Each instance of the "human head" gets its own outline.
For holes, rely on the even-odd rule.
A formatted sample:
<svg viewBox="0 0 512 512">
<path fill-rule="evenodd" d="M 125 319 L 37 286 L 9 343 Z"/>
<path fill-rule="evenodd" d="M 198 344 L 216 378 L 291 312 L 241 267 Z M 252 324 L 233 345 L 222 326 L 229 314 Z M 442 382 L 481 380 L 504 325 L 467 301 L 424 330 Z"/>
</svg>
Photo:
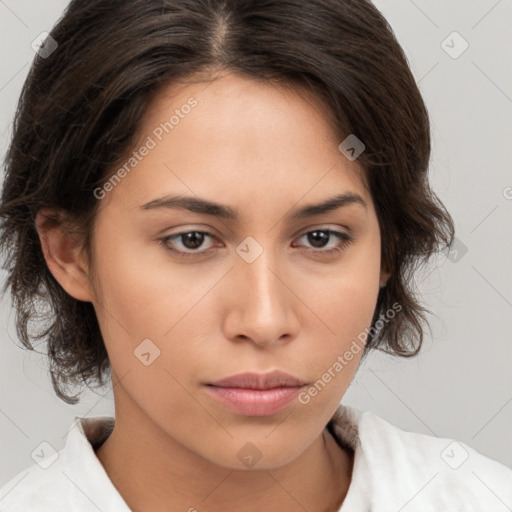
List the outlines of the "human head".
<svg viewBox="0 0 512 512">
<path fill-rule="evenodd" d="M 48 58 L 37 57 L 24 86 L 17 111 L 12 140 L 6 159 L 6 175 L 2 198 L 2 246 L 6 255 L 7 282 L 13 296 L 20 339 L 29 349 L 37 339 L 47 341 L 54 386 L 60 398 L 73 402 L 63 389 L 76 383 L 101 381 L 110 366 L 93 304 L 70 297 L 48 269 L 36 229 L 36 214 L 45 208 L 57 208 L 68 216 L 54 219 L 78 238 L 93 269 L 94 225 L 101 202 L 93 192 L 105 183 L 134 150 L 142 118 L 158 93 L 173 83 L 207 79 L 222 70 L 236 71 L 254 79 L 310 91 L 323 110 L 340 142 L 353 133 L 366 145 L 357 160 L 372 198 L 382 237 L 381 261 L 390 278 L 378 294 L 372 325 L 398 302 L 402 310 L 366 341 L 365 354 L 376 348 L 402 356 L 415 355 L 421 346 L 425 308 L 416 299 L 410 278 L 411 272 L 441 246 L 451 243 L 453 222 L 429 186 L 430 131 L 427 112 L 405 57 L 387 22 L 369 1 L 304 0 L 259 2 L 179 0 L 171 2 L 110 0 L 84 2 L 72 1 L 50 35 L 60 44 Z M 32 329 L 42 304 L 51 315 L 43 315 L 44 329 Z"/>
</svg>

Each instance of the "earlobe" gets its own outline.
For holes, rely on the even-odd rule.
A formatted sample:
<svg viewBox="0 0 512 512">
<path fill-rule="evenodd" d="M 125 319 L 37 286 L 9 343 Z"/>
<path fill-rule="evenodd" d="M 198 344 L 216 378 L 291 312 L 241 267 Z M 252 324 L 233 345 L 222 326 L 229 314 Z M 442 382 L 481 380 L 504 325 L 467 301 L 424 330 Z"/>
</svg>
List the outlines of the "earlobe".
<svg viewBox="0 0 512 512">
<path fill-rule="evenodd" d="M 55 210 L 45 209 L 38 212 L 36 218 L 36 227 L 41 244 L 42 251 L 48 267 L 51 273 L 67 293 L 78 300 L 92 302 L 92 297 L 89 277 L 81 256 L 77 240 L 63 228 L 61 224 L 53 219 L 57 218 Z"/>
</svg>

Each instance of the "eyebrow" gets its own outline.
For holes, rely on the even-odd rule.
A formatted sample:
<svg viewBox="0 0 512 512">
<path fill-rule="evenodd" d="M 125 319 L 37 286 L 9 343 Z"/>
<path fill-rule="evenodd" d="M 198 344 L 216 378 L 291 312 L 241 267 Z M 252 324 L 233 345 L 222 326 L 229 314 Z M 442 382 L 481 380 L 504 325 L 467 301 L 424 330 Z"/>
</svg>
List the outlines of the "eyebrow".
<svg viewBox="0 0 512 512">
<path fill-rule="evenodd" d="M 228 206 L 204 199 L 190 196 L 170 196 L 168 195 L 151 201 L 140 206 L 141 209 L 150 210 L 161 208 L 174 209 L 184 209 L 192 212 L 226 219 L 235 221 L 239 220 L 240 216 L 238 211 Z M 352 192 L 348 192 L 333 197 L 316 204 L 310 204 L 293 211 L 289 217 L 293 220 L 299 220 L 319 215 L 333 211 L 339 208 L 355 204 L 363 207 L 367 210 L 367 204 L 361 196 Z"/>
</svg>

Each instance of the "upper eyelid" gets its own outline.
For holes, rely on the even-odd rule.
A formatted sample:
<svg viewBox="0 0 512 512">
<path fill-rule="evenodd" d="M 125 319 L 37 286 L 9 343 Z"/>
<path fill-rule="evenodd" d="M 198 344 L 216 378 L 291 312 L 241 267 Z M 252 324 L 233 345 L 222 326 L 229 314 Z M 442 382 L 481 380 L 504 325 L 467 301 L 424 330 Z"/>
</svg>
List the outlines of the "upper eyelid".
<svg viewBox="0 0 512 512">
<path fill-rule="evenodd" d="M 324 231 L 331 232 L 332 236 L 336 236 L 337 232 L 345 236 L 350 239 L 354 238 L 352 235 L 338 228 L 335 228 L 323 226 L 317 226 L 315 227 L 310 227 L 300 231 L 297 235 L 294 236 L 294 240 L 298 238 L 301 238 L 305 235 L 311 232 L 318 231 Z M 218 240 L 218 236 L 214 233 L 205 229 L 198 228 L 189 229 L 183 230 L 179 232 L 164 236 L 162 240 L 166 241 L 166 240 L 174 238 L 178 238 L 182 235 L 190 233 L 201 233 Z M 195 252 L 199 253 L 201 251 L 192 251 L 192 253 Z"/>
<path fill-rule="evenodd" d="M 305 228 L 299 231 L 294 237 L 295 238 L 303 236 L 303 235 L 313 231 L 324 231 L 339 232 L 347 234 L 349 237 L 351 230 L 347 227 L 330 227 L 326 225 L 320 225 L 316 226 Z M 166 235 L 162 238 L 168 238 L 175 237 L 189 233 L 194 232 L 199 233 L 203 233 L 213 237 L 218 238 L 215 232 L 209 228 L 190 228 L 188 229 L 184 229 L 178 232 Z"/>
</svg>

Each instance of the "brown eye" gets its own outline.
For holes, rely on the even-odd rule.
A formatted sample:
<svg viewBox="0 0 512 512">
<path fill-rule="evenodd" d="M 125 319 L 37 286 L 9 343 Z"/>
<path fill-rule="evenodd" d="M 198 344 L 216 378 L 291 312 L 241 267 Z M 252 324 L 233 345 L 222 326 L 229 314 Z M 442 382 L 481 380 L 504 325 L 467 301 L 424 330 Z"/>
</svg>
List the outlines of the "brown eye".
<svg viewBox="0 0 512 512">
<path fill-rule="evenodd" d="M 321 253 L 330 253 L 342 250 L 353 241 L 352 237 L 343 232 L 327 229 L 317 229 L 315 230 L 309 231 L 303 234 L 300 238 L 307 238 L 307 243 L 311 244 L 313 251 Z M 334 245 L 327 249 L 324 249 L 333 238 L 334 236 Z"/>
<path fill-rule="evenodd" d="M 209 249 L 197 250 L 202 247 L 207 238 L 215 238 L 211 233 L 200 231 L 187 231 L 189 232 L 184 232 L 165 237 L 161 241 L 168 250 L 179 255 L 184 255 L 184 256 L 204 253 Z M 178 245 L 178 249 L 174 248 L 177 243 L 181 244 L 181 249 Z"/>
</svg>

